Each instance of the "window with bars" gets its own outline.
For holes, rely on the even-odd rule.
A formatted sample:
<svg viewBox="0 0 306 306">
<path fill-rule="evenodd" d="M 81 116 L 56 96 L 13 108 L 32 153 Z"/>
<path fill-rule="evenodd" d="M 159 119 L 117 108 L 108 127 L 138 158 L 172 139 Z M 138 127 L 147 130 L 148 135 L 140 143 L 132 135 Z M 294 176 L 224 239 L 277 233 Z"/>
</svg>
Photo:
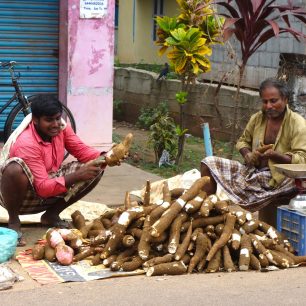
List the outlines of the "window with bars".
<svg viewBox="0 0 306 306">
<path fill-rule="evenodd" d="M 163 16 L 164 12 L 164 0 L 153 0 L 154 5 L 153 10 L 153 30 L 152 37 L 153 41 L 155 41 L 157 37 L 157 24 L 155 20 L 156 17 L 159 16 Z"/>
</svg>

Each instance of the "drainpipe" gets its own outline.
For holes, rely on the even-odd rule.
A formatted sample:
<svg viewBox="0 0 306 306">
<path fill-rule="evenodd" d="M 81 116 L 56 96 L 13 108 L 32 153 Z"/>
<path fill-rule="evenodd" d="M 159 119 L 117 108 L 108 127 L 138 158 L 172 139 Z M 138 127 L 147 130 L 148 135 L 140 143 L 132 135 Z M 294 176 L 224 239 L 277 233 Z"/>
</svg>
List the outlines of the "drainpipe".
<svg viewBox="0 0 306 306">
<path fill-rule="evenodd" d="M 204 147 L 205 153 L 207 158 L 209 156 L 213 156 L 213 152 L 212 147 L 210 134 L 209 125 L 208 123 L 202 123 L 201 126 L 203 131 Z"/>
<path fill-rule="evenodd" d="M 133 0 L 133 21 L 132 26 L 133 24 L 132 29 L 132 39 L 134 43 L 135 40 L 135 30 L 136 24 L 135 26 L 136 20 L 136 0 Z"/>
</svg>

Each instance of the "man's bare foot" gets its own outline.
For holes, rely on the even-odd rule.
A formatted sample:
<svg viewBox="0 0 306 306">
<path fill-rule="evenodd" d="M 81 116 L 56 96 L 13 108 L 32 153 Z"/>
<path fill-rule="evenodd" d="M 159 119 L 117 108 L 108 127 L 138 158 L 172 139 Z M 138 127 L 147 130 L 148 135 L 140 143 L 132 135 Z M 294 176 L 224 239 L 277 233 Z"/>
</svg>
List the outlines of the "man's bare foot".
<svg viewBox="0 0 306 306">
<path fill-rule="evenodd" d="M 26 246 L 27 243 L 25 238 L 22 232 L 21 231 L 16 233 L 18 233 L 18 238 L 17 247 L 21 247 Z"/>
<path fill-rule="evenodd" d="M 57 215 L 49 215 L 45 213 L 41 216 L 41 224 L 44 226 L 48 227 L 65 228 L 71 228 L 72 226 L 70 222 L 60 219 L 61 218 Z"/>
<path fill-rule="evenodd" d="M 8 226 L 8 228 L 16 231 L 18 235 L 18 239 L 17 244 L 18 247 L 22 247 L 26 245 L 26 240 L 21 230 L 21 226 L 20 222 L 14 223 L 10 223 L 9 221 Z"/>
</svg>

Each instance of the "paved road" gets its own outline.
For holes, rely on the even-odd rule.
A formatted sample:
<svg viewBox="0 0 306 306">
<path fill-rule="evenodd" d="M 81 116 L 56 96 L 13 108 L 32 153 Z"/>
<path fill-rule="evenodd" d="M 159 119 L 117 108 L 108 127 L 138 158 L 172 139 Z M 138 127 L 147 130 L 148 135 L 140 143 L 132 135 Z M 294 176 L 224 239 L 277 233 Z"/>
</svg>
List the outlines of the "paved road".
<svg viewBox="0 0 306 306">
<path fill-rule="evenodd" d="M 202 274 L 197 274 L 177 276 L 148 277 L 144 276 L 135 276 L 107 279 L 82 283 L 68 283 L 32 288 L 24 290 L 22 283 L 16 284 L 13 290 L 0 293 L 1 305 L 15 306 L 20 305 L 41 305 L 48 306 L 59 305 L 63 306 L 68 305 L 152 305 L 265 305 L 306 305 L 306 292 L 305 287 L 306 271 L 305 267 L 292 269 L 266 273 L 258 272 L 245 272 Z"/>
</svg>

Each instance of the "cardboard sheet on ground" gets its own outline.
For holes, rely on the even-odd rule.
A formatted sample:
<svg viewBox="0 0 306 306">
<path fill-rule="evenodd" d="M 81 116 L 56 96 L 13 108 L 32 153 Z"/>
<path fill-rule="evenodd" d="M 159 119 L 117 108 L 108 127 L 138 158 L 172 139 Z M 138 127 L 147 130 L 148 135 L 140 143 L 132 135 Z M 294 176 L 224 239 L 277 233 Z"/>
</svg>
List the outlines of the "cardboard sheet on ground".
<svg viewBox="0 0 306 306">
<path fill-rule="evenodd" d="M 115 277 L 129 276 L 142 274 L 146 273 L 142 270 L 138 270 L 130 272 L 126 272 L 112 271 L 108 268 L 101 264 L 96 266 L 90 266 L 90 260 L 83 260 L 77 263 L 67 266 L 63 266 L 56 262 L 51 262 L 44 260 L 34 260 L 32 257 L 31 252 L 25 251 L 21 251 L 16 257 L 16 258 L 22 267 L 30 276 L 32 278 L 42 285 L 55 283 L 70 282 L 82 282 L 100 279 Z"/>
<path fill-rule="evenodd" d="M 111 210 L 113 210 L 106 205 L 100 203 L 90 202 L 80 200 L 64 210 L 60 215 L 61 218 L 67 220 L 71 220 L 71 215 L 75 210 L 79 210 L 84 216 L 86 220 L 92 220 L 98 217 L 104 213 Z M 22 224 L 40 223 L 40 218 L 43 213 L 36 214 L 26 215 L 21 215 L 20 218 Z M 0 205 L 0 223 L 8 223 L 8 214 L 6 210 Z"/>
</svg>

